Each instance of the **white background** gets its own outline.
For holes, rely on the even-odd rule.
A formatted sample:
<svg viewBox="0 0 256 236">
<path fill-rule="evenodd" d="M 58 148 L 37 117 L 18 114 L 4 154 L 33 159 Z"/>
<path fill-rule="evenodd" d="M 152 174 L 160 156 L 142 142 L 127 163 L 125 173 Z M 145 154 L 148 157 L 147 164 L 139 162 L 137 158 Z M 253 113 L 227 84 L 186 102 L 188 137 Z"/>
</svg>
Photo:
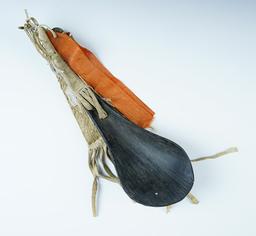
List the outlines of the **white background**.
<svg viewBox="0 0 256 236">
<path fill-rule="evenodd" d="M 256 1 L 85 1 L 80 0 L 64 1 L 5 1 L 1 0 L 1 12 L 0 63 L 1 67 L 0 92 L 0 236 L 45 236 L 120 235 L 124 236 L 139 235 L 173 235 L 177 236 L 198 235 L 214 236 L 219 235 L 242 235 L 251 236 L 255 235 L 256 199 L 255 183 L 256 177 L 255 113 L 256 91 L 256 13 Z M 53 74 L 46 63 L 35 50 L 24 32 L 16 28 L 24 22 L 24 7 L 42 23 L 52 27 L 58 26 L 70 31 L 79 42 L 94 52 L 107 68 L 127 85 L 156 112 L 156 118 L 153 125 L 158 133 L 180 144 L 187 152 L 191 158 L 213 154 L 231 146 L 237 146 L 240 152 L 215 160 L 194 164 L 195 180 L 193 192 L 200 200 L 200 205 L 193 205 L 186 199 L 173 207 L 168 215 L 163 208 L 152 208 L 133 203 L 119 186 L 103 181 L 101 186 L 98 218 L 92 218 L 90 202 L 92 177 L 87 164 L 87 145 Z"/>
</svg>

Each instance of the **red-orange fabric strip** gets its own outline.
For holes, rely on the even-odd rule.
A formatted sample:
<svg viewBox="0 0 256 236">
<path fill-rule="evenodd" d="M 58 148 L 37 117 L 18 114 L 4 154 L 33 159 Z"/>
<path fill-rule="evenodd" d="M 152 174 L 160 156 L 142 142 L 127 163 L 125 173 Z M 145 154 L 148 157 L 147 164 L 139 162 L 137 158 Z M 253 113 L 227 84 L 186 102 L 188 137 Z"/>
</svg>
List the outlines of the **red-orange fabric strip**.
<svg viewBox="0 0 256 236">
<path fill-rule="evenodd" d="M 133 122 L 139 126 L 144 128 L 149 127 L 152 121 L 154 116 L 154 112 L 144 103 L 126 86 L 109 72 L 96 57 L 94 54 L 87 49 L 82 47 L 72 38 L 68 34 L 64 33 L 57 33 L 57 37 L 55 39 L 49 31 L 48 36 L 53 45 L 57 51 L 75 73 L 88 84 L 95 89 L 95 91 L 103 97 L 110 100 L 112 105 L 122 113 L 126 117 Z"/>
</svg>

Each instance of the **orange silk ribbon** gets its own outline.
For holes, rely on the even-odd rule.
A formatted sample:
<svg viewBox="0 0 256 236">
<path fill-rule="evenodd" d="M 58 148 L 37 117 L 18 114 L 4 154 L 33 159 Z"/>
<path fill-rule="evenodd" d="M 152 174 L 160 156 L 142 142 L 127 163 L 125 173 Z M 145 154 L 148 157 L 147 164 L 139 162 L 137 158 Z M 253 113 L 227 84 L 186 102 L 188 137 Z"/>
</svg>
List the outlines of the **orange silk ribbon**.
<svg viewBox="0 0 256 236">
<path fill-rule="evenodd" d="M 75 73 L 89 85 L 100 95 L 110 101 L 113 106 L 117 109 L 127 118 L 139 126 L 144 128 L 149 127 L 153 119 L 154 113 L 149 107 L 145 104 L 126 86 L 119 80 L 110 73 L 101 63 L 92 52 L 87 49 L 82 47 L 71 37 L 66 33 L 61 33 L 57 32 L 57 36 L 55 39 L 50 32 L 46 32 L 49 38 L 56 50 L 65 61 Z"/>
</svg>

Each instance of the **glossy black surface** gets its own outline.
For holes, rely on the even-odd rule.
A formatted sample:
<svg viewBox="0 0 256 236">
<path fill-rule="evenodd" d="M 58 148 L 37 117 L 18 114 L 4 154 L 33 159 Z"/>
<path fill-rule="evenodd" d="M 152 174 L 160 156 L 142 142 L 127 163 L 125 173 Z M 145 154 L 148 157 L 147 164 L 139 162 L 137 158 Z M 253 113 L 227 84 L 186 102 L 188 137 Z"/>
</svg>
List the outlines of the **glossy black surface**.
<svg viewBox="0 0 256 236">
<path fill-rule="evenodd" d="M 164 206 L 173 204 L 183 199 L 189 192 L 193 186 L 194 178 L 193 172 L 190 160 L 184 150 L 177 144 L 165 138 L 159 136 L 137 126 L 125 118 L 114 108 L 98 97 L 98 99 L 103 108 L 108 114 L 107 118 L 100 120 L 95 110 L 89 111 L 89 114 L 103 136 L 109 148 L 109 152 L 123 188 L 130 198 L 141 204 L 149 206 Z"/>
</svg>

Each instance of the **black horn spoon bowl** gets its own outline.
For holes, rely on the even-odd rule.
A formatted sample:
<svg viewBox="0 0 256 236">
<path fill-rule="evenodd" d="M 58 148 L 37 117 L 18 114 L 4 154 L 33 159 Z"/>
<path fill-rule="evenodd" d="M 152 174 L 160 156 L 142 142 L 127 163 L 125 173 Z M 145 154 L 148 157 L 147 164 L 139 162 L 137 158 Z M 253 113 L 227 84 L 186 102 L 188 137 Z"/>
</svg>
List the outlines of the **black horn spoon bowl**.
<svg viewBox="0 0 256 236">
<path fill-rule="evenodd" d="M 157 135 L 139 127 L 127 119 L 119 112 L 96 94 L 99 102 L 108 115 L 106 119 L 99 119 L 98 115 L 95 109 L 88 111 L 89 115 L 103 137 L 108 147 L 108 152 L 117 172 L 121 185 L 130 198 L 139 203 L 144 205 L 157 207 L 170 205 L 180 201 L 189 193 L 193 185 L 194 177 L 190 159 L 184 150 L 177 144 L 167 139 Z"/>
</svg>

